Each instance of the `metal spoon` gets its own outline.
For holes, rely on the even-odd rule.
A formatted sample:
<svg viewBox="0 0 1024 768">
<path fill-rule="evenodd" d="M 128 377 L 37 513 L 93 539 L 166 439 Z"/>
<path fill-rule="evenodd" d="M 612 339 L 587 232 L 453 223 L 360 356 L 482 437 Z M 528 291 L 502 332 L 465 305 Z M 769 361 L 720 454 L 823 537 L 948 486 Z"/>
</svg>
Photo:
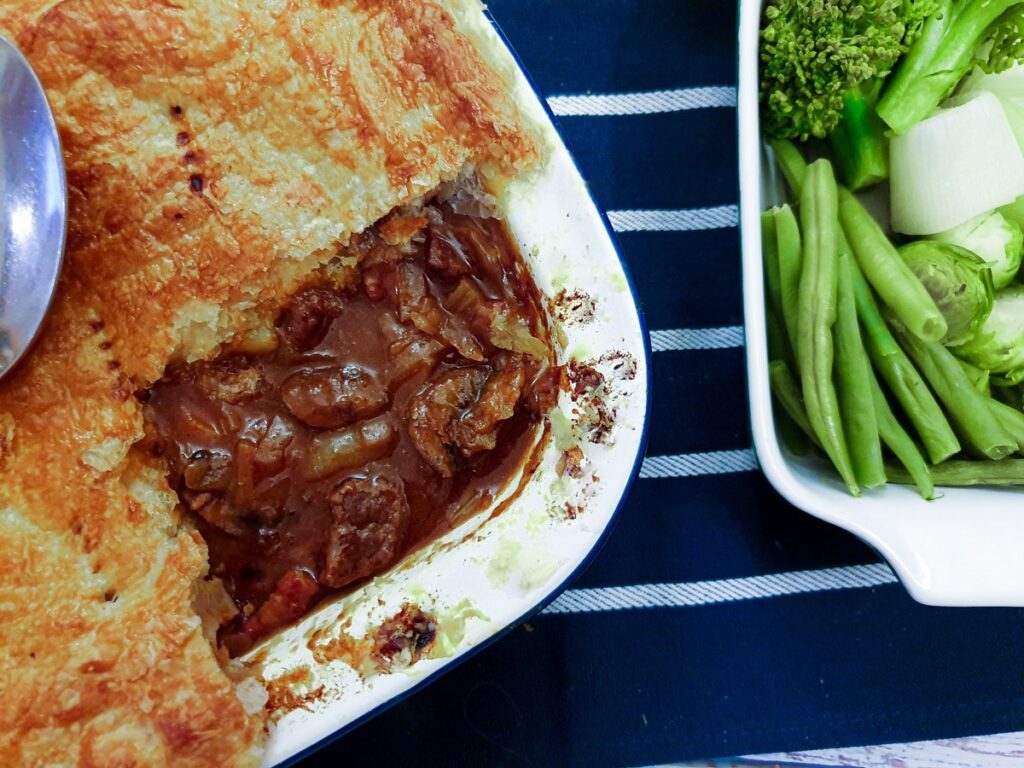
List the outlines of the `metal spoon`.
<svg viewBox="0 0 1024 768">
<path fill-rule="evenodd" d="M 60 271 L 65 243 L 67 211 L 67 194 L 64 164 L 57 128 L 43 89 L 29 62 L 12 43 L 0 36 L 0 378 L 9 372 L 27 350 L 36 336 L 49 308 Z"/>
</svg>

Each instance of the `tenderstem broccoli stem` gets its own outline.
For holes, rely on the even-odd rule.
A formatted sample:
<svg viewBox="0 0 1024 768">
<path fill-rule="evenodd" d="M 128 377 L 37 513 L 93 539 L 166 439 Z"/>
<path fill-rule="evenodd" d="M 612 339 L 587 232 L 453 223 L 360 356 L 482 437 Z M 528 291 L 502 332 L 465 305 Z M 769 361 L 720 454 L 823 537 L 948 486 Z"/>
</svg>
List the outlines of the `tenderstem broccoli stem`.
<svg viewBox="0 0 1024 768">
<path fill-rule="evenodd" d="M 938 341 L 947 333 L 947 324 L 935 302 L 919 279 L 901 257 L 873 217 L 848 190 L 841 189 L 839 193 L 839 211 L 844 232 L 863 274 L 884 302 L 910 331 L 925 341 Z"/>
<path fill-rule="evenodd" d="M 939 463 L 960 451 L 961 446 L 940 406 L 917 370 L 897 343 L 883 318 L 869 286 L 854 262 L 852 272 L 854 293 L 859 317 L 862 323 L 864 343 L 876 370 L 893 394 L 920 438 L 932 463 Z"/>
<path fill-rule="evenodd" d="M 945 97 L 949 95 L 972 65 L 977 47 L 983 40 L 986 31 L 1004 11 L 1017 4 L 1021 0 L 941 0 L 938 11 L 932 14 L 925 23 L 921 33 L 890 78 L 877 106 L 877 113 L 896 134 L 904 133 L 931 113 Z"/>
<path fill-rule="evenodd" d="M 881 485 L 886 482 L 871 384 L 874 375 L 862 341 L 853 291 L 850 264 L 853 257 L 843 239 L 839 237 L 837 316 L 834 329 L 837 390 L 846 438 L 855 475 L 860 486 L 869 487 Z"/>
<path fill-rule="evenodd" d="M 885 134 L 885 125 L 877 115 L 874 108 L 882 83 L 881 79 L 851 90 L 844 97 L 844 105 L 839 123 L 828 136 L 841 175 L 847 186 L 856 191 L 888 178 L 889 173 L 888 152 L 888 140 Z"/>
<path fill-rule="evenodd" d="M 871 383 L 879 434 L 886 445 L 901 463 L 918 488 L 920 495 L 927 500 L 935 498 L 933 481 L 928 466 L 913 440 L 900 424 L 893 413 L 877 380 L 872 372 Z"/>
<path fill-rule="evenodd" d="M 836 318 L 838 245 L 839 232 L 837 191 L 831 164 L 825 160 L 819 160 L 808 167 L 800 197 L 800 214 L 803 237 L 802 267 L 799 296 L 797 357 L 808 420 L 817 438 L 839 473 L 852 495 L 860 494 L 848 451 L 833 378 L 834 351 L 831 330 Z"/>
<path fill-rule="evenodd" d="M 937 394 L 968 444 L 983 456 L 995 460 L 1002 459 L 1018 450 L 1019 446 L 994 413 L 990 399 L 979 393 L 954 356 L 942 344 L 922 341 L 895 321 L 891 326 L 904 347 Z"/>
</svg>

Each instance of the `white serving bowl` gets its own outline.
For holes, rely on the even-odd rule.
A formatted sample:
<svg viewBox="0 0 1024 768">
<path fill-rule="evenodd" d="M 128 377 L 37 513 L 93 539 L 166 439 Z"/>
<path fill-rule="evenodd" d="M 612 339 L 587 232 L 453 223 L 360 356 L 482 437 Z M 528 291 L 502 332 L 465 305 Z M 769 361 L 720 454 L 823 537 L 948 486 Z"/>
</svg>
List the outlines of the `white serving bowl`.
<svg viewBox="0 0 1024 768">
<path fill-rule="evenodd" d="M 561 361 L 595 362 L 609 387 L 602 397 L 610 429 L 599 443 L 586 438 L 587 422 L 594 410 L 563 393 L 551 439 L 536 470 L 526 480 L 521 495 L 497 516 L 490 513 L 502 499 L 352 594 L 326 605 L 242 659 L 271 690 L 272 727 L 265 767 L 289 764 L 403 698 L 530 616 L 557 595 L 598 550 L 640 466 L 649 409 L 649 347 L 641 313 L 606 219 L 598 209 L 540 97 L 491 20 L 483 14 L 472 22 L 505 52 L 520 103 L 543 129 L 552 149 L 550 160 L 538 176 L 504 191 L 500 200 L 508 212 L 508 221 L 542 293 L 550 302 Z M 439 626 L 431 657 L 392 670 L 368 669 L 343 648 L 371 634 L 409 602 L 430 615 Z M 573 440 L 582 447 L 587 460 L 578 479 L 558 471 L 561 454 Z"/>
<path fill-rule="evenodd" d="M 852 532 L 883 555 L 912 596 L 921 603 L 945 606 L 1024 606 L 1024 496 L 1011 489 L 942 489 L 942 498 L 927 503 L 912 488 L 890 485 L 855 499 L 846 493 L 832 467 L 821 460 L 794 456 L 783 450 L 774 424 L 769 386 L 761 243 L 760 212 L 773 203 L 774 170 L 766 167 L 760 134 L 758 103 L 758 33 L 762 3 L 758 0 L 740 0 L 738 105 L 742 255 L 748 382 L 753 436 L 759 463 L 770 483 L 791 503 L 817 517 Z"/>
</svg>

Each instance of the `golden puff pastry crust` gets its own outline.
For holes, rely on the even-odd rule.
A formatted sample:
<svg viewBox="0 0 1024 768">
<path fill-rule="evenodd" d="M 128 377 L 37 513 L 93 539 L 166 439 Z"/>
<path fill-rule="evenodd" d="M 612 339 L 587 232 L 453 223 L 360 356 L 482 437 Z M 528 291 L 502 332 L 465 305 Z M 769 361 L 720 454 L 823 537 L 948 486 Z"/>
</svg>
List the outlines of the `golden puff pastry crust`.
<svg viewBox="0 0 1024 768">
<path fill-rule="evenodd" d="M 265 732 L 258 702 L 245 704 L 208 641 L 195 607 L 197 584 L 206 572 L 206 545 L 186 524 L 160 467 L 131 447 L 143 430 L 136 393 L 158 379 L 170 360 L 210 357 L 229 339 L 264 321 L 319 266 L 336 258 L 341 244 L 397 206 L 415 201 L 471 164 L 493 177 L 513 177 L 538 161 L 539 143 L 512 101 L 499 65 L 460 20 L 480 11 L 478 0 L 181 0 L 174 2 L 83 0 L 0 3 L 0 32 L 15 40 L 37 69 L 55 111 L 65 149 L 70 197 L 69 247 L 56 303 L 37 347 L 12 376 L 0 383 L 0 766 L 258 766 Z"/>
</svg>

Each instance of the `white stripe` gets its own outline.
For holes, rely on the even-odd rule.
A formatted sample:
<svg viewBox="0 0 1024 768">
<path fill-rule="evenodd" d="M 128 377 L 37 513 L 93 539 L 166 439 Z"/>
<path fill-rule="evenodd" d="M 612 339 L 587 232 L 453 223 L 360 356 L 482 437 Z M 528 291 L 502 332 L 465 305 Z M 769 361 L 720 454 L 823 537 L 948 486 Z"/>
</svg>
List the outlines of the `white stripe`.
<svg viewBox="0 0 1024 768">
<path fill-rule="evenodd" d="M 615 231 L 620 232 L 651 231 L 690 231 L 729 228 L 738 226 L 738 208 L 735 204 L 702 208 L 669 210 L 632 210 L 608 211 L 607 215 Z"/>
<path fill-rule="evenodd" d="M 643 479 L 685 477 L 754 471 L 759 467 L 752 449 L 711 452 L 655 456 L 649 456 L 644 459 L 638 476 Z"/>
<path fill-rule="evenodd" d="M 558 116 L 609 116 L 663 113 L 705 108 L 728 108 L 736 106 L 736 88 L 727 86 L 709 86 L 692 88 L 617 94 L 593 94 L 553 96 L 547 100 L 553 113 Z"/>
<path fill-rule="evenodd" d="M 662 583 L 573 590 L 566 591 L 544 610 L 545 614 L 583 613 L 654 608 L 685 607 L 835 590 L 873 587 L 895 583 L 897 579 L 886 563 L 871 564 L 815 570 L 788 572 L 751 577 L 682 583 Z"/>
<path fill-rule="evenodd" d="M 728 326 L 730 327 L 654 330 L 649 333 L 653 352 L 669 351 L 726 349 L 742 347 L 744 343 L 744 330 L 742 326 Z"/>
</svg>

